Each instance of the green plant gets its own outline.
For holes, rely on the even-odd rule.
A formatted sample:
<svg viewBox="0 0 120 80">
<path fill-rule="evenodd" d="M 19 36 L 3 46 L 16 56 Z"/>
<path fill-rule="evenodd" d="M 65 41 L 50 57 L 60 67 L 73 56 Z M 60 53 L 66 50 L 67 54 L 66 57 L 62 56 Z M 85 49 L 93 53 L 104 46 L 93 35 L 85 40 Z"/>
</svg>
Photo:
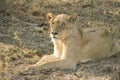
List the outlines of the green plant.
<svg viewBox="0 0 120 80">
<path fill-rule="evenodd" d="M 19 36 L 18 32 L 16 30 L 14 33 L 14 40 L 16 40 L 21 48 L 22 44 L 23 46 L 23 41 Z"/>
</svg>

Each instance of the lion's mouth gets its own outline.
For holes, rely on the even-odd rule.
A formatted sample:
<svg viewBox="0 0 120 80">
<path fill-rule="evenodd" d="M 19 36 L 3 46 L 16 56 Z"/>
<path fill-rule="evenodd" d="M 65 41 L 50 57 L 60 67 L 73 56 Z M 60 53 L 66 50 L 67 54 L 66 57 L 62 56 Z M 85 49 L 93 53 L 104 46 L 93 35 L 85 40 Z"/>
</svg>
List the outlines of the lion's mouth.
<svg viewBox="0 0 120 80">
<path fill-rule="evenodd" d="M 52 39 L 56 40 L 60 39 L 58 37 L 54 36 L 53 35 Z"/>
<path fill-rule="evenodd" d="M 54 36 L 51 38 L 56 39 L 58 38 Z"/>
<path fill-rule="evenodd" d="M 52 38 L 55 39 L 57 38 L 56 35 L 52 35 Z"/>
<path fill-rule="evenodd" d="M 51 34 L 51 38 L 54 39 L 58 39 L 57 35 L 55 35 Z"/>
<path fill-rule="evenodd" d="M 52 37 L 55 38 L 57 37 Z"/>
</svg>

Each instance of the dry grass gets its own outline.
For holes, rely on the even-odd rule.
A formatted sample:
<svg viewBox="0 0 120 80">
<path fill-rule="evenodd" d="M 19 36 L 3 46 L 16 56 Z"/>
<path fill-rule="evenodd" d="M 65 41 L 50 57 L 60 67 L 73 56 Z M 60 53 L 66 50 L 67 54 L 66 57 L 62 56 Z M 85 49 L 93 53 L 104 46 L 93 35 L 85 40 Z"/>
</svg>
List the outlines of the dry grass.
<svg viewBox="0 0 120 80">
<path fill-rule="evenodd" d="M 47 54 L 51 54 L 53 51 L 53 45 L 49 37 L 49 26 L 46 19 L 46 14 L 50 12 L 52 12 L 56 14 L 64 13 L 68 14 L 72 14 L 77 13 L 79 17 L 80 21 L 80 25 L 84 28 L 99 27 L 103 27 L 111 33 L 117 40 L 120 44 L 120 1 L 118 0 L 8 0 L 9 6 L 10 6 L 7 11 L 1 12 L 0 10 L 0 80 L 120 80 L 120 54 L 116 55 L 112 57 L 97 61 L 92 61 L 84 64 L 82 63 L 78 64 L 78 69 L 75 71 L 56 69 L 45 70 L 41 71 L 31 70 L 27 72 L 20 72 L 27 66 L 35 63 L 39 60 L 42 55 Z"/>
</svg>

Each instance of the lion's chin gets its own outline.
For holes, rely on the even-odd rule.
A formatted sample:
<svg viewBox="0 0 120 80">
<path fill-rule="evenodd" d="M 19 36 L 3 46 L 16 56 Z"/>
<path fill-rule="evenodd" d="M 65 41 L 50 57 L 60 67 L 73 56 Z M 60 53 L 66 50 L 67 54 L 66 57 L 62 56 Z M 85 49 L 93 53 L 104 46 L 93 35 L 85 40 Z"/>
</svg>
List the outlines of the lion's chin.
<svg viewBox="0 0 120 80">
<path fill-rule="evenodd" d="M 53 37 L 52 40 L 54 42 L 56 42 L 60 40 L 61 39 L 59 39 L 55 37 Z"/>
<path fill-rule="evenodd" d="M 54 37 L 51 39 L 56 40 L 60 40 L 58 38 Z"/>
</svg>

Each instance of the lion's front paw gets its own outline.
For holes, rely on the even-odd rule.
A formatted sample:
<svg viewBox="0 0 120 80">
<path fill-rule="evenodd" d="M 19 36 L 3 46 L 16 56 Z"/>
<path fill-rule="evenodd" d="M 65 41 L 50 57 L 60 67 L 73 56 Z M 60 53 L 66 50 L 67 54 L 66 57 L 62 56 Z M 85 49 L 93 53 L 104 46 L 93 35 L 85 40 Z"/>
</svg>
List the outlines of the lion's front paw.
<svg viewBox="0 0 120 80">
<path fill-rule="evenodd" d="M 25 74 L 23 75 L 31 74 L 35 74 L 33 73 L 37 71 L 37 67 L 36 69 L 35 65 L 31 65 L 27 67 L 20 72 L 20 74 Z"/>
<path fill-rule="evenodd" d="M 46 63 L 50 57 L 49 55 L 44 55 L 40 60 L 40 61 L 35 64 L 37 65 L 41 65 Z"/>
</svg>

